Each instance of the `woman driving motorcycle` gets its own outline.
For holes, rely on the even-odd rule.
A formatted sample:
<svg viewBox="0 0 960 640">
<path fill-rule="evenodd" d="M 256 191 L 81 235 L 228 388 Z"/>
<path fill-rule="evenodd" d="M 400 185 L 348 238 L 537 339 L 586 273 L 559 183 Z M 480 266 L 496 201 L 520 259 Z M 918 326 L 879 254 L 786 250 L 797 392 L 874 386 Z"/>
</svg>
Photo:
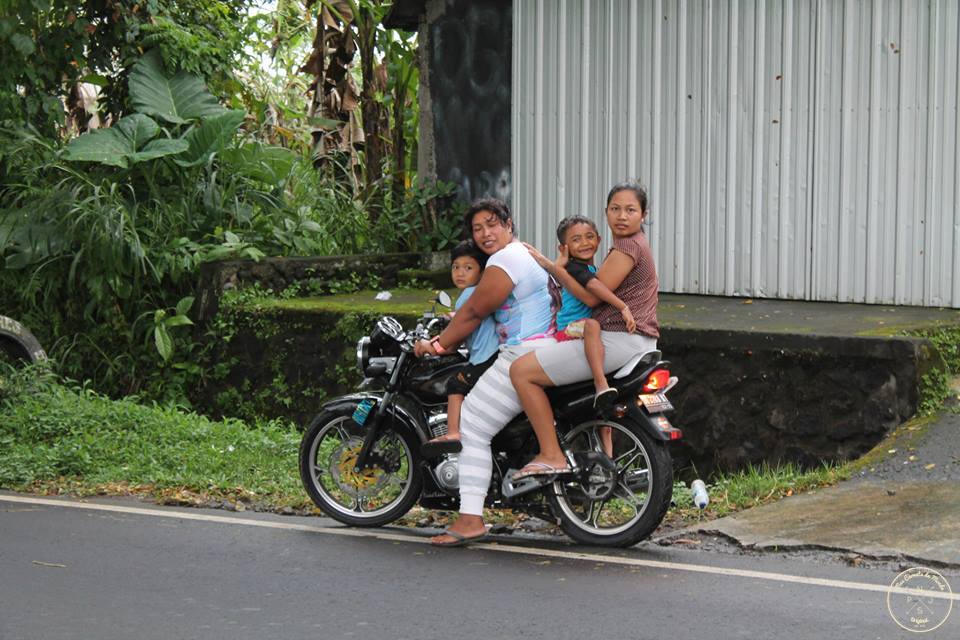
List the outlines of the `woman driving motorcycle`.
<svg viewBox="0 0 960 640">
<path fill-rule="evenodd" d="M 460 518 L 444 533 L 430 540 L 436 546 L 456 546 L 485 537 L 486 531 L 482 518 L 484 501 L 492 473 L 490 441 L 502 427 L 521 411 L 520 403 L 510 379 L 510 363 L 532 350 L 554 345 L 555 317 L 559 304 L 559 290 L 546 272 L 515 237 L 512 217 L 506 204 L 496 199 L 479 199 L 469 207 L 464 217 L 465 227 L 477 246 L 489 256 L 483 275 L 474 293 L 443 332 L 431 341 L 421 340 L 415 347 L 415 355 L 440 354 L 460 343 L 489 315 L 494 314 L 502 348 L 495 364 L 482 375 L 465 399 L 461 409 L 461 453 L 459 457 L 460 497 Z"/>
</svg>

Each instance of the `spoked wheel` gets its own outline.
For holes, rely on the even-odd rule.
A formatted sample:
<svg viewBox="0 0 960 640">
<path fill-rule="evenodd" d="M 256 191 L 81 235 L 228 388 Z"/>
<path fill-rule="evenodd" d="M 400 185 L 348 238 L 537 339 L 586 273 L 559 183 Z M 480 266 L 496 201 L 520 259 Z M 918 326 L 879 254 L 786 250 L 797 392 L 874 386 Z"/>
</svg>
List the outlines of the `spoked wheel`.
<svg viewBox="0 0 960 640">
<path fill-rule="evenodd" d="M 381 526 L 397 519 L 407 512 L 419 497 L 423 481 L 416 454 L 419 443 L 408 431 L 384 430 L 372 448 L 366 468 L 359 472 L 354 472 L 354 466 L 362 446 L 364 431 L 352 419 L 352 409 L 342 409 L 337 411 L 325 411 L 314 420 L 301 442 L 299 461 L 302 482 L 314 503 L 326 514 L 343 523 L 355 526 Z"/>
<path fill-rule="evenodd" d="M 575 476 L 560 477 L 554 482 L 550 502 L 565 533 L 578 542 L 594 545 L 625 547 L 635 544 L 649 536 L 662 521 L 672 497 L 672 462 L 665 443 L 655 440 L 636 424 L 601 420 L 580 424 L 567 435 L 565 448 L 573 452 L 584 472 Z M 610 429 L 608 442 L 612 441 L 612 455 L 608 456 L 604 446 L 604 429 Z"/>
</svg>

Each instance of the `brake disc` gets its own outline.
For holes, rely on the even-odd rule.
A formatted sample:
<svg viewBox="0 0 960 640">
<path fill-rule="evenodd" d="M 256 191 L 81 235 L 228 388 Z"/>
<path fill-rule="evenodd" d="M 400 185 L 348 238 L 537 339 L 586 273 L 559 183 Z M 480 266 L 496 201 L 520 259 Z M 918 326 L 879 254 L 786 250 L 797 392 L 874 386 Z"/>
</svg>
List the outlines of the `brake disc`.
<svg viewBox="0 0 960 640">
<path fill-rule="evenodd" d="M 371 451 L 367 459 L 367 466 L 359 472 L 354 470 L 355 465 L 363 444 L 363 440 L 358 438 L 352 438 L 336 448 L 330 458 L 330 474 L 340 489 L 352 497 L 362 496 L 378 489 L 389 481 L 391 474 L 389 461 L 375 450 Z"/>
</svg>

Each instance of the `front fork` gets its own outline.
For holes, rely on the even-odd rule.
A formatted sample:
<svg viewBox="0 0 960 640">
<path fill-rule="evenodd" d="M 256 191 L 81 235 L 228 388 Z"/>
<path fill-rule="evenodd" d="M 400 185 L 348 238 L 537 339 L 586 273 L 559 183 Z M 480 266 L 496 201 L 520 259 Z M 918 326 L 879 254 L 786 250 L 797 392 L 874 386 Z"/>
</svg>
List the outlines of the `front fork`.
<svg viewBox="0 0 960 640">
<path fill-rule="evenodd" d="M 404 367 L 405 360 L 409 356 L 409 352 L 404 350 L 399 357 L 388 384 L 387 389 L 372 418 L 367 421 L 363 444 L 355 462 L 354 472 L 360 473 L 366 466 L 368 458 L 378 435 L 389 407 L 398 391 L 399 385 L 400 372 Z"/>
</svg>

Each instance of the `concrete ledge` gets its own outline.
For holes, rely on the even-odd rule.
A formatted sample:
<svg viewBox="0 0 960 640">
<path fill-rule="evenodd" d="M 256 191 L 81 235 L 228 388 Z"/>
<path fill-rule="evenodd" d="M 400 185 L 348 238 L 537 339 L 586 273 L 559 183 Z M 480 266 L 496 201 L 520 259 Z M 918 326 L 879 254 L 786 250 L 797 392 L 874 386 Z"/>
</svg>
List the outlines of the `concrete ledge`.
<svg viewBox="0 0 960 640">
<path fill-rule="evenodd" d="M 399 272 L 406 269 L 421 268 L 425 257 L 415 253 L 394 253 L 396 254 L 274 258 L 266 258 L 257 262 L 250 260 L 237 260 L 212 262 L 201 265 L 198 293 L 199 322 L 203 324 L 217 314 L 220 298 L 225 290 L 247 287 L 255 284 L 278 293 L 295 284 L 302 284 L 327 292 L 332 282 L 359 277 L 365 285 L 372 276 L 378 287 L 387 288 L 397 286 Z"/>
<path fill-rule="evenodd" d="M 882 482 L 878 483 L 848 483 L 815 492 L 783 499 L 778 502 L 675 532 L 669 537 L 683 537 L 692 533 L 719 534 L 730 538 L 745 547 L 769 551 L 820 549 L 851 552 L 872 558 L 914 560 L 941 566 L 960 567 L 960 486 L 955 482 L 903 483 Z"/>
</svg>

